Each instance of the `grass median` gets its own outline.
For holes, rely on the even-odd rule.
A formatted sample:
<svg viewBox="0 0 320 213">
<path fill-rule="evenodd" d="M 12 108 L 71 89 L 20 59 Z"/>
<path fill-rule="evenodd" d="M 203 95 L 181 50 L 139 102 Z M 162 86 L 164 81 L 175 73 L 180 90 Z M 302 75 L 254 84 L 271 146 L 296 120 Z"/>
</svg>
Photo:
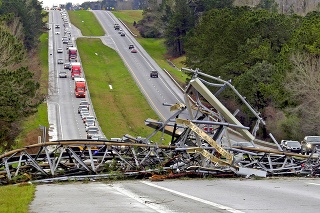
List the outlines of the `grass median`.
<svg viewBox="0 0 320 213">
<path fill-rule="evenodd" d="M 0 212 L 3 213 L 28 213 L 29 205 L 32 200 L 34 197 L 35 186 L 33 185 L 25 184 L 27 185 L 21 184 L 23 185 L 17 185 L 1 186 L 0 189 L 0 197 L 3 199 L 0 199 Z"/>
<path fill-rule="evenodd" d="M 103 36 L 105 33 L 103 29 L 97 20 L 95 16 L 92 12 L 81 10 L 77 10 L 75 11 L 68 11 L 68 13 L 71 23 L 77 27 L 79 29 L 80 29 L 83 36 Z"/>
<path fill-rule="evenodd" d="M 77 44 L 90 93 L 90 97 L 94 107 L 95 112 L 102 130 L 108 138 L 115 137 L 121 137 L 125 134 L 129 134 L 135 137 L 139 136 L 146 137 L 154 130 L 144 125 L 144 120 L 148 118 L 158 119 L 158 117 L 152 109 L 134 81 L 131 75 L 116 51 L 102 44 L 100 39 L 77 38 Z M 161 137 L 159 135 L 153 139 L 157 140 Z"/>
</svg>

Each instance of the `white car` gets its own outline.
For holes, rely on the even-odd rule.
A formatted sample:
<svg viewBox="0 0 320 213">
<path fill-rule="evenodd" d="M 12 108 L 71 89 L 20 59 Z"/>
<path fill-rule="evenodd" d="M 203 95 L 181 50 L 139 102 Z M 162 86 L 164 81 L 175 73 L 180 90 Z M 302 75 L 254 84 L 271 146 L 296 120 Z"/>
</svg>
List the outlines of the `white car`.
<svg viewBox="0 0 320 213">
<path fill-rule="evenodd" d="M 60 35 L 60 32 L 58 31 L 55 32 L 56 35 Z"/>
<path fill-rule="evenodd" d="M 57 59 L 57 61 L 58 64 L 63 64 L 64 62 L 65 61 L 61 58 Z"/>
<path fill-rule="evenodd" d="M 57 53 L 63 53 L 63 49 L 61 48 L 57 48 Z"/>
<path fill-rule="evenodd" d="M 95 120 L 89 119 L 88 119 L 85 125 L 85 130 L 88 131 L 89 127 L 94 127 L 95 125 Z"/>
</svg>

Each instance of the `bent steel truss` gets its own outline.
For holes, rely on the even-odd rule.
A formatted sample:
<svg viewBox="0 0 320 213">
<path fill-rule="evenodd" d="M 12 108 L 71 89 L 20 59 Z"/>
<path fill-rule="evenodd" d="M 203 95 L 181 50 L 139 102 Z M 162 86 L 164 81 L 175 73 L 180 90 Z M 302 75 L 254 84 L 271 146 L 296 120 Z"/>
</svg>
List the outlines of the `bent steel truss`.
<svg viewBox="0 0 320 213">
<path fill-rule="evenodd" d="M 271 143 L 258 143 L 254 138 L 260 124 L 265 124 L 259 113 L 254 110 L 229 82 L 202 73 L 198 71 L 187 70 L 195 74 L 185 90 L 185 103 L 166 104 L 174 113 L 167 121 L 158 121 L 150 119 L 145 120 L 146 125 L 156 130 L 146 138 L 125 135 L 120 141 L 103 140 L 75 140 L 48 142 L 36 144 L 8 152 L 0 155 L 0 183 L 6 183 L 30 180 L 43 180 L 48 178 L 52 180 L 79 177 L 105 177 L 115 173 L 132 175 L 161 174 L 186 175 L 190 174 L 203 175 L 240 175 L 249 176 L 254 175 L 264 177 L 268 175 L 299 174 L 318 175 L 320 166 L 319 157 L 315 150 L 311 155 L 307 156 L 294 153 L 279 151 L 279 147 Z M 218 98 L 226 88 L 230 88 L 256 118 L 256 125 L 251 129 L 243 125 L 237 118 L 237 112 L 231 113 Z M 159 145 L 163 142 L 154 143 L 150 142 L 158 132 L 162 134 L 168 134 L 172 137 L 169 145 Z M 253 147 L 233 147 L 234 142 L 241 140 L 257 144 Z M 207 89 L 207 86 L 217 87 L 216 91 Z M 197 76 L 202 76 L 214 82 L 209 82 Z M 188 112 L 188 118 L 185 118 L 184 112 Z"/>
</svg>

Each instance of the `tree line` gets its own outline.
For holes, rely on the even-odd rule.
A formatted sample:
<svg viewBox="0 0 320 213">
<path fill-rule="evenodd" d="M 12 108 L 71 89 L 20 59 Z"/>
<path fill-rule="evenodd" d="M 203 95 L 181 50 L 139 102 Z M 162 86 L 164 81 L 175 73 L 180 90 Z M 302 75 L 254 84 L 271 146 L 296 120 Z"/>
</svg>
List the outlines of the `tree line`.
<svg viewBox="0 0 320 213">
<path fill-rule="evenodd" d="M 43 31 L 45 25 L 42 21 L 43 16 L 41 4 L 36 0 L 0 0 L 0 89 L 0 151 L 10 149 L 14 142 L 15 137 L 20 133 L 20 122 L 26 117 L 37 111 L 37 106 L 42 102 L 44 95 L 38 93 L 39 84 L 34 76 L 34 71 L 29 69 L 30 57 L 35 57 L 31 54 L 37 47 L 39 37 Z"/>
<path fill-rule="evenodd" d="M 320 103 L 319 93 L 320 89 L 319 59 L 320 53 L 320 13 L 315 11 L 310 13 L 303 17 L 293 13 L 285 14 L 278 13 L 278 6 L 274 0 L 263 0 L 255 7 L 233 7 L 233 1 L 213 0 L 164 0 L 161 5 L 155 1 L 151 0 L 143 12 L 143 19 L 136 24 L 143 37 L 164 37 L 168 52 L 173 56 L 186 56 L 185 66 L 191 68 L 199 68 L 202 72 L 228 80 L 231 79 L 233 84 L 255 109 L 261 112 L 267 123 L 266 130 L 258 133 L 260 137 L 267 138 L 266 132 L 272 132 L 278 139 L 301 139 L 306 135 L 320 135 L 320 115 L 319 111 Z M 232 94 L 227 92 L 222 98 L 225 104 L 232 110 L 239 108 L 239 102 Z M 246 125 L 254 125 L 252 117 L 239 112 L 239 119 L 244 121 Z"/>
</svg>

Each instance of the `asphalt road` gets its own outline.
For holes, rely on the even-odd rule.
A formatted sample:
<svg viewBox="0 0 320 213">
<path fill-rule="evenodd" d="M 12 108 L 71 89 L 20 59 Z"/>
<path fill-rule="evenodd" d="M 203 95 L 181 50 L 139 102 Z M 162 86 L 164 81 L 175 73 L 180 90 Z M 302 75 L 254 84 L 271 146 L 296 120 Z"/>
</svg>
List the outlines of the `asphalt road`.
<svg viewBox="0 0 320 213">
<path fill-rule="evenodd" d="M 117 213 L 126 212 L 193 212 L 210 213 L 214 212 L 253 213 L 267 213 L 280 212 L 285 213 L 318 212 L 320 207 L 320 179 L 290 178 L 274 178 L 272 179 L 255 180 L 247 179 L 217 179 L 205 180 L 201 179 L 183 180 L 166 180 L 161 182 L 139 181 L 100 182 L 78 183 L 67 183 L 37 186 L 36 198 L 30 206 L 30 212 L 35 213 L 44 212 L 48 213 L 53 212 L 75 213 L 94 212 L 113 212 Z"/>
<path fill-rule="evenodd" d="M 163 103 L 175 104 L 183 102 L 183 93 L 173 82 L 149 55 L 135 39 L 134 37 L 118 19 L 116 19 L 112 13 L 108 11 L 96 10 L 91 11 L 94 13 L 106 33 L 106 36 L 101 37 L 102 42 L 106 45 L 116 50 L 131 74 L 136 83 L 139 87 L 141 91 L 145 96 L 150 105 L 162 120 L 166 120 L 173 114 L 168 107 L 163 106 Z M 118 23 L 125 34 L 125 36 L 120 36 L 119 31 L 114 29 L 114 23 Z M 150 70 L 157 70 L 159 74 L 159 78 L 150 78 Z M 133 44 L 138 53 L 132 53 L 129 49 L 129 44 Z"/>
<path fill-rule="evenodd" d="M 49 16 L 49 26 L 51 26 L 51 30 L 49 32 L 49 83 L 48 110 L 48 117 L 50 126 L 49 133 L 52 141 L 64 139 L 66 140 L 71 139 L 86 139 L 86 134 L 84 125 L 77 111 L 81 99 L 75 97 L 74 90 L 74 80 L 71 79 L 71 73 L 68 69 L 67 71 L 68 78 L 59 78 L 59 72 L 64 70 L 63 64 L 58 64 L 57 61 L 60 57 L 66 62 L 68 62 L 68 56 L 65 43 L 64 45 L 62 41 L 62 35 L 63 37 L 65 28 L 59 11 L 50 11 Z M 57 53 L 57 48 L 62 48 L 64 53 Z M 77 30 L 72 30 L 72 34 L 79 35 Z M 75 46 L 74 36 L 70 39 Z M 60 25 L 60 28 L 55 28 L 56 23 Z M 70 24 L 69 28 L 72 29 Z M 56 34 L 58 32 L 61 34 Z"/>
<path fill-rule="evenodd" d="M 167 106 L 163 106 L 163 103 L 175 104 L 183 102 L 183 93 L 147 53 L 123 25 L 114 17 L 112 13 L 105 11 L 92 11 L 96 16 L 105 31 L 105 36 L 99 37 L 104 44 L 116 50 L 131 74 L 137 85 L 145 96 L 150 105 L 162 120 L 170 118 L 173 114 Z M 68 71 L 68 78 L 58 78 L 59 72 L 63 70 L 63 64 L 58 64 L 57 61 L 61 57 L 66 63 L 68 60 L 68 56 L 66 48 L 66 44 L 61 43 L 65 28 L 59 11 L 50 11 L 49 16 L 49 26 L 52 28 L 49 32 L 49 86 L 48 106 L 49 122 L 50 126 L 49 130 L 50 140 L 86 139 L 86 133 L 81 119 L 77 112 L 80 99 L 75 97 L 74 92 L 74 82 L 70 76 L 70 72 Z M 71 29 L 72 42 L 76 45 L 75 39 L 82 36 L 80 31 L 70 24 L 69 29 Z M 119 23 L 126 36 L 121 36 L 113 26 L 115 22 Z M 150 70 L 157 70 L 159 74 L 159 78 L 150 78 Z M 129 44 L 134 44 L 137 53 L 133 53 L 128 49 Z M 63 47 L 64 53 L 57 53 L 57 48 Z M 56 23 L 60 25 L 60 28 L 55 28 Z M 91 96 L 88 89 L 87 94 L 88 98 Z M 187 117 L 186 113 L 179 117 Z M 91 114 L 94 114 L 93 107 L 91 109 Z M 61 34 L 56 34 L 57 31 Z M 142 120 L 148 118 L 141 118 Z"/>
</svg>

